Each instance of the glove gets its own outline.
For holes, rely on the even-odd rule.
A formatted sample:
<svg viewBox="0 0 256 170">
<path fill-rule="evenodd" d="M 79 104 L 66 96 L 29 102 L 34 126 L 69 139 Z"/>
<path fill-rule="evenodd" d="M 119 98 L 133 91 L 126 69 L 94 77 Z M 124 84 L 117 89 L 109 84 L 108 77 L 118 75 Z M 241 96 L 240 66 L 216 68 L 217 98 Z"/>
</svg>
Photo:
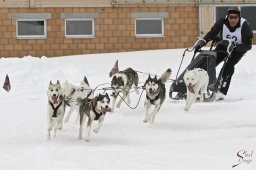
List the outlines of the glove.
<svg viewBox="0 0 256 170">
<path fill-rule="evenodd" d="M 203 38 L 198 38 L 196 42 L 195 41 L 194 50 L 195 53 L 199 51 L 202 47 L 206 45 L 206 40 L 202 39 Z"/>
</svg>

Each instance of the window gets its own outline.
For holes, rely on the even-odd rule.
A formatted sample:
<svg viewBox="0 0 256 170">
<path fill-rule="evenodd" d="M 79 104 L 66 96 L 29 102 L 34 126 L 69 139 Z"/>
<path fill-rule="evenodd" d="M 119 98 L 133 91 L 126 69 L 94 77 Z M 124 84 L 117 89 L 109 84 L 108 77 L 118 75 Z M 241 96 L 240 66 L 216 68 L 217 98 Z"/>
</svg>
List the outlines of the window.
<svg viewBox="0 0 256 170">
<path fill-rule="evenodd" d="M 92 19 L 66 19 L 65 22 L 65 36 L 71 38 L 78 38 L 89 37 L 93 37 L 95 36 L 94 31 L 94 20 Z"/>
<path fill-rule="evenodd" d="M 254 31 L 256 31 L 256 23 L 255 16 L 256 6 L 242 6 L 241 9 L 241 13 L 242 17 L 246 19 Z"/>
<path fill-rule="evenodd" d="M 95 36 L 95 19 L 99 18 L 99 13 L 61 13 L 61 18 L 64 19 L 65 19 L 65 37 L 70 38 L 94 38 Z"/>
<path fill-rule="evenodd" d="M 167 12 L 133 12 L 135 13 L 131 13 L 131 18 L 134 18 L 135 20 L 135 36 L 138 37 L 163 37 L 164 35 L 164 18 L 168 18 L 169 17 L 169 13 Z"/>
<path fill-rule="evenodd" d="M 227 15 L 227 11 L 229 7 L 230 6 L 220 6 L 216 7 L 216 21 L 220 19 L 221 17 L 225 17 Z"/>
<path fill-rule="evenodd" d="M 51 14 L 49 13 L 12 13 L 12 19 L 15 19 L 16 21 L 16 35 L 18 39 L 34 39 L 47 38 L 47 24 L 46 20 L 51 18 Z"/>
<path fill-rule="evenodd" d="M 151 37 L 155 37 L 164 36 L 164 28 L 163 30 L 164 24 L 164 20 L 162 18 L 158 19 L 142 18 L 138 18 L 140 19 L 135 19 L 135 34 L 136 36 Z"/>
<path fill-rule="evenodd" d="M 46 38 L 46 21 L 44 20 L 17 20 L 17 25 L 16 23 L 17 29 L 17 31 L 16 31 L 18 39 L 19 38 Z"/>
</svg>

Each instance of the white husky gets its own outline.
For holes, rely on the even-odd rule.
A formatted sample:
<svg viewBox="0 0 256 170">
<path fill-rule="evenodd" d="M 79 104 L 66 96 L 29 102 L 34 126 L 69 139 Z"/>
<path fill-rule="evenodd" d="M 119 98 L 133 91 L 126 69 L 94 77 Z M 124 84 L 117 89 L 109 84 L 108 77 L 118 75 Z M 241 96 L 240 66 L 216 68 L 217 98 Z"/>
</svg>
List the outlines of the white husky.
<svg viewBox="0 0 256 170">
<path fill-rule="evenodd" d="M 48 98 L 48 115 L 47 113 L 48 119 L 48 141 L 50 138 L 52 129 L 54 129 L 54 136 L 56 136 L 57 129 L 60 130 L 62 129 L 63 121 L 64 114 L 65 110 L 64 96 L 59 82 L 58 80 L 56 84 L 54 84 L 50 81 L 48 88 L 47 94 Z"/>
<path fill-rule="evenodd" d="M 81 82 L 80 86 L 76 86 L 72 84 L 67 81 L 64 83 L 62 85 L 65 97 L 65 99 L 67 106 L 70 106 L 69 112 L 67 114 L 64 121 L 67 122 L 68 122 L 73 111 L 76 110 L 77 114 L 76 122 L 78 122 L 79 118 L 79 106 L 77 100 L 79 98 L 83 98 L 81 99 L 88 98 L 93 98 L 93 93 L 86 78 L 86 76 L 82 82 Z"/>
<path fill-rule="evenodd" d="M 187 70 L 184 75 L 183 78 L 187 88 L 187 95 L 186 104 L 184 110 L 187 111 L 188 111 L 192 104 L 196 99 L 199 94 L 200 94 L 200 102 L 203 102 L 204 94 L 205 93 L 207 93 L 207 87 L 209 82 L 209 78 L 208 73 L 204 70 L 200 68 L 196 68 L 194 69 L 189 71 Z"/>
</svg>

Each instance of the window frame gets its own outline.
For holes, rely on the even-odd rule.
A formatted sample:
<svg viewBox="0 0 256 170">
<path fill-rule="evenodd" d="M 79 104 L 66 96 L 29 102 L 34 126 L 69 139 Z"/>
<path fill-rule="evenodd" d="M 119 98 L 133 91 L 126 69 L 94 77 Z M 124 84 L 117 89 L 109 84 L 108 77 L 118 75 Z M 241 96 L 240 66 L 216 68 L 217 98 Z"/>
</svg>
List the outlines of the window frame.
<svg viewBox="0 0 256 170">
<path fill-rule="evenodd" d="M 16 35 L 17 39 L 46 39 L 47 37 L 47 20 L 45 19 L 17 19 L 16 22 Z M 22 21 L 20 22 L 25 21 L 43 21 L 44 23 L 44 35 L 18 35 L 19 30 L 17 29 L 19 29 L 18 22 Z"/>
<path fill-rule="evenodd" d="M 148 38 L 156 38 L 163 37 L 165 36 L 164 29 L 164 18 L 144 18 L 138 17 L 140 18 L 135 18 L 135 37 Z M 159 34 L 137 34 L 137 28 L 136 30 L 137 26 L 137 20 L 159 20 L 161 21 L 161 25 L 162 29 L 161 32 L 163 33 Z"/>
<path fill-rule="evenodd" d="M 65 38 L 95 38 L 95 19 L 93 18 L 65 18 Z M 67 35 L 67 21 L 92 21 L 92 26 L 91 24 L 92 30 L 92 34 L 84 35 Z"/>
</svg>

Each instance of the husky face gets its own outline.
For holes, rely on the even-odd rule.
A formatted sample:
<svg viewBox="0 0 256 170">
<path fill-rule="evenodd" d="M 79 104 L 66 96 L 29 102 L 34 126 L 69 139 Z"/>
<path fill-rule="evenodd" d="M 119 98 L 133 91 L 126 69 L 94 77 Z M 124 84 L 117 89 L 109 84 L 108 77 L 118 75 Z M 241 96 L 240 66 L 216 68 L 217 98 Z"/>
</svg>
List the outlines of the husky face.
<svg viewBox="0 0 256 170">
<path fill-rule="evenodd" d="M 110 98 L 107 92 L 106 94 L 102 95 L 103 94 L 99 94 L 99 95 L 96 99 L 96 107 L 97 109 L 102 111 L 106 110 L 110 108 Z"/>
<path fill-rule="evenodd" d="M 126 74 L 116 73 L 113 77 L 111 81 L 111 86 L 114 90 L 112 94 L 113 96 L 118 95 L 115 93 L 121 92 L 123 88 L 124 89 L 125 88 L 127 81 L 127 77 L 124 75 Z"/>
<path fill-rule="evenodd" d="M 197 75 L 196 74 L 196 70 L 192 70 L 188 71 L 187 69 L 186 73 L 185 73 L 183 78 L 185 83 L 187 87 L 191 87 L 192 85 L 192 87 L 196 85 L 197 84 L 199 80 Z"/>
<path fill-rule="evenodd" d="M 112 80 L 111 82 L 111 86 L 116 89 L 120 89 L 124 87 L 124 81 L 122 77 L 123 76 L 119 76 L 115 75 Z"/>
<path fill-rule="evenodd" d="M 59 102 L 58 100 L 58 98 L 59 100 L 62 95 L 62 91 L 61 86 L 59 80 L 58 80 L 56 84 L 54 84 L 50 81 L 48 88 L 47 95 L 48 93 L 48 99 L 54 103 L 55 104 Z"/>
<path fill-rule="evenodd" d="M 153 94 L 154 93 L 158 90 L 159 86 L 159 81 L 158 81 L 156 76 L 153 78 L 151 78 L 150 74 L 149 76 L 145 83 L 146 92 L 149 94 Z"/>
</svg>

